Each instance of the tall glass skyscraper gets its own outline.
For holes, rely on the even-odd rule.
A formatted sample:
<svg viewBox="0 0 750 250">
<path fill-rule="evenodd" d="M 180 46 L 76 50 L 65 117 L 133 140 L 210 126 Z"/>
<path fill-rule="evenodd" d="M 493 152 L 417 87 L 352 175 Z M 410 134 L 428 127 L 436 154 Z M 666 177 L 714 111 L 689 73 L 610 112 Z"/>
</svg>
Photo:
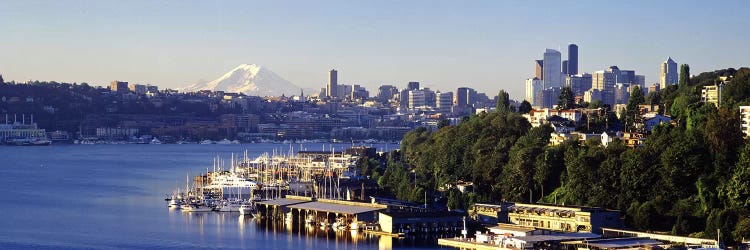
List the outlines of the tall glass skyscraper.
<svg viewBox="0 0 750 250">
<path fill-rule="evenodd" d="M 677 63 L 669 57 L 667 61 L 663 62 L 660 69 L 660 87 L 663 91 L 668 85 L 674 85 L 678 83 Z"/>
<path fill-rule="evenodd" d="M 543 75 L 544 89 L 555 87 L 562 87 L 562 82 L 561 59 L 561 54 L 559 51 L 551 49 L 546 49 L 543 60 Z"/>
<path fill-rule="evenodd" d="M 574 75 L 578 74 L 578 46 L 575 44 L 570 44 L 568 47 L 568 53 L 567 74 L 570 75 Z"/>
<path fill-rule="evenodd" d="M 337 71 L 333 68 L 329 73 L 329 80 L 327 88 L 327 96 L 331 98 L 338 97 Z"/>
</svg>

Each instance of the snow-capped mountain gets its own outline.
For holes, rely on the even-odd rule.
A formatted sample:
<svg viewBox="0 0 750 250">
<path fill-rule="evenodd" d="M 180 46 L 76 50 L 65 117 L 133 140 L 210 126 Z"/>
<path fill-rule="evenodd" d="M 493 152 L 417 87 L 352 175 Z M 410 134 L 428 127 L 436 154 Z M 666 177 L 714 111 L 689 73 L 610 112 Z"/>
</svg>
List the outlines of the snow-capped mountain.
<svg viewBox="0 0 750 250">
<path fill-rule="evenodd" d="M 300 88 L 271 71 L 263 67 L 253 64 L 242 64 L 215 80 L 208 82 L 200 82 L 186 87 L 183 91 L 195 91 L 202 90 L 221 91 L 239 93 L 243 93 L 247 95 L 258 96 L 281 96 L 282 94 L 288 96 L 300 94 Z"/>
</svg>

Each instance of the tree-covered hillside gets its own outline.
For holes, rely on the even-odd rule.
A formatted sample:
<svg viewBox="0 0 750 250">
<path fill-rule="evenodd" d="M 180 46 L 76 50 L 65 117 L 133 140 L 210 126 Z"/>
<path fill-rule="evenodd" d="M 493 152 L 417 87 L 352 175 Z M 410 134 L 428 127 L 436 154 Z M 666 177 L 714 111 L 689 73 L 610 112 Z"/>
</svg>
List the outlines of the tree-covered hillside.
<svg viewBox="0 0 750 250">
<path fill-rule="evenodd" d="M 448 206 L 463 208 L 474 202 L 494 203 L 499 201 L 536 202 L 596 206 L 622 210 L 629 226 L 640 230 L 667 231 L 677 234 L 704 237 L 716 237 L 717 229 L 721 229 L 722 237 L 730 242 L 750 237 L 750 143 L 746 142 L 740 129 L 738 106 L 750 103 L 750 68 L 741 68 L 702 73 L 682 83 L 646 96 L 633 105 L 648 103 L 660 105 L 664 113 L 672 116 L 677 125 L 661 124 L 649 135 L 642 147 L 629 148 L 617 141 L 605 148 L 598 142 L 590 141 L 582 145 L 574 141 L 556 146 L 548 146 L 551 129 L 548 125 L 532 128 L 525 118 L 509 109 L 467 117 L 460 125 L 443 127 L 433 132 L 426 129 L 417 129 L 406 135 L 401 144 L 402 158 L 389 164 L 380 180 L 381 184 L 403 200 L 422 201 L 425 192 L 435 198 L 440 190 L 462 181 L 474 182 L 474 191 L 464 194 L 448 189 Z M 718 83 L 720 76 L 728 76 L 731 82 L 725 85 L 721 107 L 699 101 L 702 86 Z"/>
</svg>

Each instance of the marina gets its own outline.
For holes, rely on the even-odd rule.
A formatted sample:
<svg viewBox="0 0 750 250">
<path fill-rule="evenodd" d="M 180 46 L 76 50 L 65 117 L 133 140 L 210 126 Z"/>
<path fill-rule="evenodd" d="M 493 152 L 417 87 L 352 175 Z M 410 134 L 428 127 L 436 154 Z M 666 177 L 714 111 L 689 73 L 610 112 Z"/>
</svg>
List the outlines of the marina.
<svg viewBox="0 0 750 250">
<path fill-rule="evenodd" d="M 183 145 L 173 144 L 149 145 L 54 145 L 55 150 L 50 152 L 49 147 L 0 147 L 0 152 L 14 166 L 0 168 L 0 181 L 16 188 L 6 189 L 6 195 L 0 197 L 6 217 L 0 223 L 0 249 L 87 249 L 136 248 L 140 249 L 169 248 L 194 249 L 204 247 L 227 249 L 370 249 L 393 248 L 430 249 L 436 247 L 436 239 L 409 238 L 401 239 L 368 234 L 363 231 L 353 233 L 349 230 L 328 230 L 300 225 L 288 225 L 281 221 L 261 220 L 235 212 L 183 212 L 178 209 L 168 209 L 169 201 L 164 201 L 164 193 L 170 193 L 176 186 L 184 193 L 186 172 L 199 173 L 212 165 L 216 154 L 229 159 L 232 153 L 248 151 L 248 155 L 257 156 L 288 145 L 269 143 L 259 143 L 251 145 L 203 145 L 197 144 Z M 332 144 L 338 152 L 352 144 Z M 310 144 L 309 148 L 322 148 L 323 144 Z M 122 158 L 126 155 L 138 157 Z M 380 148 L 386 145 L 373 145 Z"/>
</svg>

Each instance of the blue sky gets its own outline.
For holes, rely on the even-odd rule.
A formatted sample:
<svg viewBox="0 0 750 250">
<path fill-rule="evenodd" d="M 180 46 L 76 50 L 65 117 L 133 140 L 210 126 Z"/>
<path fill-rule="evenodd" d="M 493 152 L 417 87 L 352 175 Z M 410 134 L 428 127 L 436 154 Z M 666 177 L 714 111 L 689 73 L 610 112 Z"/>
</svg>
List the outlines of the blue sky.
<svg viewBox="0 0 750 250">
<path fill-rule="evenodd" d="M 6 80 L 51 80 L 105 85 L 113 79 L 175 88 L 185 86 L 202 79 L 213 80 L 241 63 L 263 65 L 301 87 L 323 88 L 330 68 L 339 70 L 339 83 L 364 85 L 374 94 L 378 85 L 389 83 L 403 88 L 408 81 L 420 81 L 423 86 L 446 91 L 468 85 L 493 97 L 499 89 L 506 89 L 515 100 L 523 98 L 524 80 L 533 75 L 533 60 L 540 59 L 545 48 L 564 48 L 569 43 L 578 43 L 579 49 L 580 71 L 591 72 L 614 65 L 646 75 L 647 83 L 657 82 L 659 64 L 669 56 L 679 63 L 689 63 L 693 73 L 729 67 L 749 66 L 750 58 L 750 1 L 449 1 L 94 1 L 0 1 L 0 72 Z"/>
</svg>

